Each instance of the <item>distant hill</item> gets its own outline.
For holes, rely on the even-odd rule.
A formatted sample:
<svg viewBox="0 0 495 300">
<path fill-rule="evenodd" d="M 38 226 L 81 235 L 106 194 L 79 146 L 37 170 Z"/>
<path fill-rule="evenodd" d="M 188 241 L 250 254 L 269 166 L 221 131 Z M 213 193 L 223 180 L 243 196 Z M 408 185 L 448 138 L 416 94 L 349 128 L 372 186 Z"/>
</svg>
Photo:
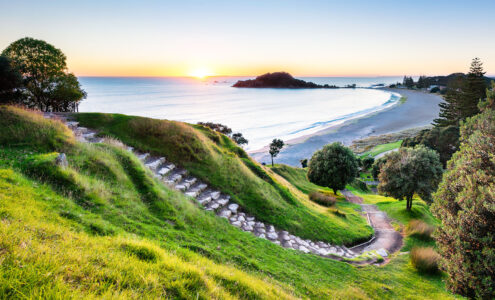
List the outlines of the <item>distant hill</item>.
<svg viewBox="0 0 495 300">
<path fill-rule="evenodd" d="M 305 88 L 339 88 L 335 86 L 331 86 L 327 84 L 323 85 L 319 85 L 312 82 L 308 82 L 300 79 L 295 79 L 293 76 L 286 72 L 276 72 L 272 73 L 267 73 L 250 80 L 240 80 L 235 83 L 232 87 L 245 88 L 290 88 L 294 89 Z"/>
<path fill-rule="evenodd" d="M 449 82 L 450 82 L 455 79 L 461 77 L 466 77 L 466 74 L 462 73 L 452 73 L 452 74 L 445 76 L 437 76 L 427 77 L 425 78 L 425 82 L 429 85 L 447 86 Z M 485 76 L 484 78 L 488 86 L 490 82 L 495 80 L 494 78 L 490 78 Z"/>
</svg>

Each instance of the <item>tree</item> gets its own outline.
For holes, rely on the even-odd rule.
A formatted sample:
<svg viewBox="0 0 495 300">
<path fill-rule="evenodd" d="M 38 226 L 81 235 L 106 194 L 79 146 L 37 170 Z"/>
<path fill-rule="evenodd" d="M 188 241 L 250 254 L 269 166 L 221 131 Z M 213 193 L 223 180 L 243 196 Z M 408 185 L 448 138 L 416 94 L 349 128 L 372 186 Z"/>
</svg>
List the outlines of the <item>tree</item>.
<svg viewBox="0 0 495 300">
<path fill-rule="evenodd" d="M 375 161 L 376 160 L 372 157 L 367 157 L 362 160 L 362 164 L 364 169 L 367 170 L 371 168 Z"/>
<path fill-rule="evenodd" d="M 281 149 L 284 147 L 284 143 L 282 140 L 278 139 L 273 139 L 272 143 L 270 145 L 269 154 L 270 152 L 272 162 L 272 166 L 274 166 L 274 161 L 273 159 L 279 154 Z"/>
<path fill-rule="evenodd" d="M 446 167 L 448 161 L 452 157 L 453 153 L 459 149 L 459 127 L 451 125 L 446 127 L 434 127 L 430 129 L 426 129 L 419 132 L 416 136 L 404 139 L 400 147 L 413 147 L 417 145 L 421 144 L 431 149 L 436 150 L 439 154 L 442 165 Z"/>
<path fill-rule="evenodd" d="M 442 268 L 448 274 L 447 287 L 452 291 L 474 299 L 495 299 L 495 293 L 495 177 L 495 159 L 493 155 L 495 140 L 495 110 L 491 107 L 483 107 L 482 113 L 467 120 L 461 128 L 461 146 L 459 151 L 455 153 L 448 164 L 448 168 L 438 189 L 433 198 L 432 213 L 442 221 L 434 234 L 439 252 L 443 258 Z M 488 95 L 492 104 L 495 100 L 495 96 L 491 91 Z"/>
<path fill-rule="evenodd" d="M 308 179 L 313 183 L 318 185 L 330 187 L 336 195 L 338 190 L 344 189 L 346 185 L 352 182 L 358 174 L 358 165 L 357 160 L 353 152 L 348 148 L 339 143 L 332 143 L 315 152 L 309 163 L 308 172 Z"/>
<path fill-rule="evenodd" d="M 13 102 L 17 95 L 22 83 L 22 79 L 21 75 L 18 70 L 13 67 L 9 58 L 4 56 L 0 56 L 0 103 L 6 103 Z"/>
<path fill-rule="evenodd" d="M 403 85 L 407 87 L 408 88 L 413 88 L 414 86 L 414 81 L 412 77 L 410 77 L 404 76 L 403 83 Z"/>
<path fill-rule="evenodd" d="M 302 159 L 301 161 L 300 159 L 301 166 L 302 168 L 306 168 L 308 165 L 308 159 Z"/>
<path fill-rule="evenodd" d="M 49 44 L 44 41 L 31 38 L 22 38 L 12 43 L 4 50 L 2 54 L 10 59 L 12 65 L 23 75 L 22 103 L 28 107 L 35 108 L 45 111 L 61 111 L 68 110 L 72 111 L 76 110 L 80 101 L 86 97 L 86 93 L 81 88 L 75 76 L 67 71 L 66 58 L 62 51 Z"/>
<path fill-rule="evenodd" d="M 398 152 L 393 152 L 386 155 L 386 162 L 381 166 L 379 175 L 378 175 L 380 183 L 378 187 L 379 192 L 395 198 L 399 200 L 407 199 L 406 208 L 410 211 L 412 207 L 413 194 L 417 193 L 424 201 L 430 201 L 432 192 L 434 192 L 442 176 L 442 166 L 440 162 L 438 153 L 436 151 L 429 149 L 422 145 L 412 148 L 400 148 Z"/>
<path fill-rule="evenodd" d="M 386 156 L 382 156 L 384 157 L 381 157 L 375 161 L 372 167 L 371 173 L 374 179 L 377 180 L 378 180 L 381 167 L 385 164 L 386 160 Z"/>
<path fill-rule="evenodd" d="M 439 104 L 440 108 L 439 118 L 435 119 L 434 122 L 435 126 L 439 127 L 443 127 L 451 125 L 459 126 L 461 121 L 479 113 L 478 103 L 486 98 L 486 82 L 484 76 L 485 72 L 483 70 L 482 64 L 478 57 L 472 61 L 469 73 L 465 77 L 459 76 L 449 83 L 446 94 L 444 98 L 445 101 Z"/>
<path fill-rule="evenodd" d="M 232 138 L 237 145 L 241 146 L 245 144 L 248 144 L 248 140 L 247 139 L 243 137 L 242 133 L 234 133 L 232 136 Z"/>
</svg>

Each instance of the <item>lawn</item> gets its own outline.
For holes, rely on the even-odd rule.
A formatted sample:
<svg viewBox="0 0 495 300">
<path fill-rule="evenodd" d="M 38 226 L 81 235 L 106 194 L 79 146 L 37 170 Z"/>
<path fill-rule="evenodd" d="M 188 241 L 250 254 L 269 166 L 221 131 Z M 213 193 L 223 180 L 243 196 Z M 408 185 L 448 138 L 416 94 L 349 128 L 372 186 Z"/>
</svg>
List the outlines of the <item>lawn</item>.
<svg viewBox="0 0 495 300">
<path fill-rule="evenodd" d="M 363 153 L 358 156 L 361 158 L 370 157 L 374 157 L 384 152 L 389 151 L 394 149 L 398 149 L 401 145 L 402 144 L 402 140 L 400 140 L 395 142 L 378 145 L 369 151 Z"/>
</svg>

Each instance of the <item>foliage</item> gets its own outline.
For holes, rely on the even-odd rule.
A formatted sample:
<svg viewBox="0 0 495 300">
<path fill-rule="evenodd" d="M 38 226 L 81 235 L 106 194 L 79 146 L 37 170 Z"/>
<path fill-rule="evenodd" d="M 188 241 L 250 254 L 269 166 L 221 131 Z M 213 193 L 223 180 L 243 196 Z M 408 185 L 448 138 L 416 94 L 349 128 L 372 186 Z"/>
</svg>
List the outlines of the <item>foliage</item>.
<svg viewBox="0 0 495 300">
<path fill-rule="evenodd" d="M 0 55 L 0 104 L 14 102 L 22 83 L 22 77 L 19 71 L 13 67 L 9 58 L 5 56 Z"/>
<path fill-rule="evenodd" d="M 41 40 L 37 40 L 32 38 L 22 38 L 9 45 L 1 54 L 7 57 L 11 60 L 11 64 L 23 75 L 22 94 L 19 104 L 20 103 L 30 108 L 35 108 L 45 111 L 77 111 L 79 102 L 86 97 L 86 93 L 82 90 L 76 77 L 71 73 L 67 73 L 66 57 L 61 50 Z"/>
<path fill-rule="evenodd" d="M 441 226 L 437 229 L 436 238 L 440 253 L 445 260 L 444 269 L 449 274 L 448 286 L 452 291 L 473 298 L 487 299 L 495 297 L 495 283 L 493 275 L 495 271 L 495 160 L 493 153 L 495 141 L 495 111 L 488 108 L 475 117 L 469 118 L 461 128 L 461 146 L 459 151 L 454 154 L 437 192 L 434 196 L 433 212 L 442 222 Z"/>
<path fill-rule="evenodd" d="M 344 189 L 347 184 L 353 181 L 358 174 L 358 165 L 357 160 L 352 151 L 348 148 L 339 143 L 332 143 L 315 152 L 310 160 L 308 170 L 308 179 L 312 182 L 319 185 L 330 187 L 335 193 L 339 190 Z"/>
<path fill-rule="evenodd" d="M 399 141 L 381 143 L 381 142 L 377 145 L 373 147 L 369 150 L 359 155 L 361 158 L 370 157 L 375 157 L 381 153 L 396 149 L 400 147 L 402 143 L 402 140 L 397 140 Z"/>
<path fill-rule="evenodd" d="M 421 273 L 433 274 L 437 274 L 439 271 L 439 266 L 441 259 L 440 255 L 431 247 L 426 248 L 420 247 L 415 247 L 411 250 L 411 254 L 410 256 L 412 265 Z"/>
<path fill-rule="evenodd" d="M 376 160 L 372 157 L 367 157 L 362 160 L 362 164 L 364 169 L 367 170 L 371 168 L 375 161 Z"/>
<path fill-rule="evenodd" d="M 420 144 L 437 151 L 443 166 L 446 167 L 448 161 L 452 156 L 459 148 L 459 127 L 451 125 L 444 127 L 434 127 L 430 129 L 426 129 L 419 132 L 415 137 L 409 138 L 404 139 L 401 147 L 413 147 Z"/>
<path fill-rule="evenodd" d="M 219 123 L 207 122 L 198 122 L 197 124 L 202 126 L 207 127 L 213 130 L 221 133 L 228 136 L 232 133 L 232 129 L 225 125 Z"/>
<path fill-rule="evenodd" d="M 311 192 L 309 195 L 309 199 L 314 202 L 327 207 L 335 205 L 336 201 L 336 198 L 330 195 L 321 193 L 322 192 Z"/>
<path fill-rule="evenodd" d="M 403 85 L 410 89 L 414 87 L 414 81 L 412 77 L 404 76 L 403 83 Z"/>
<path fill-rule="evenodd" d="M 232 138 L 236 144 L 241 146 L 245 144 L 248 144 L 248 140 L 247 139 L 243 137 L 242 133 L 234 133 L 232 136 Z"/>
<path fill-rule="evenodd" d="M 327 84 L 323 85 L 319 85 L 312 82 L 307 82 L 303 80 L 293 78 L 289 73 L 283 72 L 275 72 L 273 73 L 268 73 L 258 76 L 254 79 L 244 80 L 240 80 L 235 83 L 232 87 L 245 88 L 338 88 L 333 85 L 331 86 Z"/>
<path fill-rule="evenodd" d="M 269 152 L 269 153 L 271 156 L 272 162 L 272 166 L 274 166 L 274 163 L 273 158 L 277 156 L 280 152 L 280 151 L 284 146 L 284 142 L 280 139 L 273 139 L 273 140 L 270 145 Z"/>
<path fill-rule="evenodd" d="M 414 148 L 402 148 L 397 152 L 393 152 L 386 155 L 386 161 L 381 167 L 378 177 L 380 181 L 378 188 L 379 192 L 395 198 L 399 200 L 406 198 L 407 202 L 406 208 L 411 211 L 413 195 L 417 192 L 423 200 L 429 201 L 431 198 L 431 193 L 435 191 L 442 175 L 442 167 L 440 162 L 438 153 L 421 145 Z"/>
<path fill-rule="evenodd" d="M 308 164 L 308 159 L 301 159 L 300 161 L 302 169 L 303 168 L 307 168 Z"/>
<path fill-rule="evenodd" d="M 486 98 L 486 83 L 483 69 L 481 61 L 477 58 L 472 60 L 472 61 L 469 73 L 464 78 L 460 76 L 450 82 L 447 89 L 444 99 L 445 101 L 439 104 L 440 108 L 439 118 L 435 119 L 434 122 L 435 126 L 442 127 L 453 125 L 454 126 L 459 126 L 461 121 L 478 113 L 479 113 L 478 103 Z"/>
<path fill-rule="evenodd" d="M 409 221 L 409 222 L 406 227 L 406 233 L 411 236 L 415 236 L 419 237 L 423 239 L 431 239 L 431 237 L 436 228 L 434 226 L 430 225 L 423 221 L 414 219 L 414 220 Z"/>
</svg>

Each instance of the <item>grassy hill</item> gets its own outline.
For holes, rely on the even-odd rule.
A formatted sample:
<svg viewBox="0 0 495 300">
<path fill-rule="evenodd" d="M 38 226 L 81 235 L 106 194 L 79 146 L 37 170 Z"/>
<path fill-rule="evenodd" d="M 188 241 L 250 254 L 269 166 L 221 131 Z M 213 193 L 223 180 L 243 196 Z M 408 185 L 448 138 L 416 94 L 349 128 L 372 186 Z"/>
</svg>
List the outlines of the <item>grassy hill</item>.
<svg viewBox="0 0 495 300">
<path fill-rule="evenodd" d="M 415 272 L 408 262 L 408 255 L 400 255 L 384 267 L 372 266 L 360 268 L 344 263 L 283 248 L 231 226 L 227 221 L 201 209 L 191 199 L 159 183 L 137 158 L 114 142 L 103 144 L 83 144 L 75 142 L 70 132 L 59 122 L 44 119 L 41 115 L 3 106 L 0 110 L 0 246 L 0 295 L 5 298 L 114 298 L 251 299 L 330 298 L 334 299 L 403 298 L 430 299 L 449 298 L 440 277 L 425 277 Z M 157 144 L 163 140 L 176 140 L 186 143 L 178 150 L 191 155 L 181 160 L 184 166 L 194 167 L 195 155 L 213 161 L 219 167 L 232 167 L 245 176 L 240 184 L 270 190 L 261 192 L 277 196 L 281 206 L 290 206 L 274 184 L 293 198 L 295 207 L 305 212 L 301 217 L 311 219 L 299 226 L 308 232 L 318 232 L 315 219 L 333 222 L 333 216 L 322 208 L 308 204 L 304 193 L 299 191 L 286 180 L 268 170 L 261 169 L 274 183 L 259 179 L 234 151 L 238 151 L 229 141 L 214 133 L 181 123 L 163 122 L 171 126 L 159 136 L 161 125 L 142 133 L 142 139 L 126 137 L 138 146 L 154 151 L 164 151 L 169 159 L 179 158 L 171 144 L 163 150 Z M 58 167 L 54 161 L 59 152 L 67 153 L 69 167 Z M 199 164 L 196 172 L 204 172 L 213 166 Z M 110 122 L 118 116 L 95 115 Z M 219 144 L 213 142 L 209 135 L 221 138 Z M 237 196 L 239 200 L 248 205 L 248 199 Z M 424 210 L 422 218 L 430 215 Z M 191 134 L 192 141 L 184 139 Z M 249 183 L 251 177 L 256 184 Z"/>
</svg>

